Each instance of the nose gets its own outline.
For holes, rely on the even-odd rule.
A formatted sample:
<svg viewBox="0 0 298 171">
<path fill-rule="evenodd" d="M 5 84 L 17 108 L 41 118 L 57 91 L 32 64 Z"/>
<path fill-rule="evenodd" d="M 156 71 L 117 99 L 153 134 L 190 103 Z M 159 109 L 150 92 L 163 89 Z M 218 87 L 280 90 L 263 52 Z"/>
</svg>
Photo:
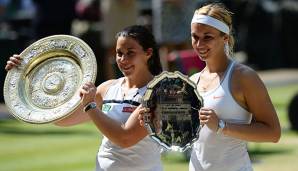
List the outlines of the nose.
<svg viewBox="0 0 298 171">
<path fill-rule="evenodd" d="M 196 40 L 195 45 L 197 48 L 201 47 L 203 45 L 203 41 L 199 40 Z"/>
<path fill-rule="evenodd" d="M 120 56 L 118 56 L 119 61 L 124 61 L 125 59 L 124 55 Z"/>
<path fill-rule="evenodd" d="M 127 60 L 128 59 L 126 55 L 124 54 L 120 55 L 122 56 L 117 56 L 117 59 L 120 61 L 118 62 L 123 62 Z"/>
</svg>

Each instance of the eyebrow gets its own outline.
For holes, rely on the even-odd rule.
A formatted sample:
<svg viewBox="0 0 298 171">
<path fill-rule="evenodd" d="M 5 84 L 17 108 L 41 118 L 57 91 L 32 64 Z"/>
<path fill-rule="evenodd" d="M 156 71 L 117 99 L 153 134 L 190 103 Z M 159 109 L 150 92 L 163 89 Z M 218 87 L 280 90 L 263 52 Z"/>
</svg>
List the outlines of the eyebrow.
<svg viewBox="0 0 298 171">
<path fill-rule="evenodd" d="M 127 48 L 127 50 L 134 50 L 136 48 L 134 48 L 130 47 L 132 48 Z M 116 51 L 121 51 L 121 49 L 119 48 L 117 48 Z"/>
<path fill-rule="evenodd" d="M 214 33 L 209 32 L 205 32 L 207 33 L 204 33 L 204 35 L 208 35 L 209 34 L 214 35 Z M 191 36 L 197 36 L 199 35 L 195 35 L 197 34 L 193 32 L 192 31 Z"/>
</svg>

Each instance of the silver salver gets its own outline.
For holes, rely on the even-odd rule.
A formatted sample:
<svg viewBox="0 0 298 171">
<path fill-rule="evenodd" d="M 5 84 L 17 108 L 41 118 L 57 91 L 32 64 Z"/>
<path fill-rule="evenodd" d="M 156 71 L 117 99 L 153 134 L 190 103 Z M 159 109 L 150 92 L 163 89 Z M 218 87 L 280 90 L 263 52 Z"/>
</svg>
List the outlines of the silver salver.
<svg viewBox="0 0 298 171">
<path fill-rule="evenodd" d="M 54 35 L 38 40 L 25 49 L 20 55 L 22 60 L 20 65 L 10 70 L 7 74 L 4 85 L 4 98 L 6 106 L 11 114 L 18 119 L 28 123 L 41 124 L 54 122 L 63 118 L 71 114 L 76 109 L 80 102 L 79 89 L 81 85 L 87 82 L 95 82 L 97 71 L 97 65 L 95 55 L 89 46 L 79 38 L 67 35 Z"/>
<path fill-rule="evenodd" d="M 203 101 L 197 90 L 196 84 L 189 79 L 188 77 L 177 71 L 175 72 L 168 72 L 166 71 L 155 77 L 147 86 L 147 89 L 143 98 L 143 105 L 151 110 L 144 115 L 145 125 L 151 137 L 160 144 L 167 149 L 170 150 L 182 152 L 191 147 L 193 143 L 199 138 L 199 132 L 201 128 L 198 114 L 198 110 L 203 106 Z"/>
</svg>

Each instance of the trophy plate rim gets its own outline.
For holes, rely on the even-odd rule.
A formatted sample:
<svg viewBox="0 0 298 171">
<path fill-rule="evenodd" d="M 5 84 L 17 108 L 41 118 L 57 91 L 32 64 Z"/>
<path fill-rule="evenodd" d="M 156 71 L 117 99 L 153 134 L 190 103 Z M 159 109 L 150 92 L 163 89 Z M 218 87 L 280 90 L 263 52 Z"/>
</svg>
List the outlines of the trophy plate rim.
<svg viewBox="0 0 298 171">
<path fill-rule="evenodd" d="M 154 77 L 154 79 L 149 82 L 147 86 L 147 89 L 143 97 L 143 102 L 146 108 L 148 104 L 148 102 L 153 99 L 151 99 L 154 92 L 154 90 L 159 83 L 161 81 L 168 78 L 173 79 L 180 79 L 185 83 L 187 83 L 190 88 L 193 92 L 197 99 L 200 103 L 198 106 L 202 107 L 204 102 L 203 103 L 203 99 L 199 93 L 196 84 L 186 75 L 185 75 L 178 71 L 172 72 L 167 71 L 163 71 L 162 73 Z M 181 146 L 177 144 L 172 144 L 168 142 L 162 140 L 162 139 L 159 134 L 159 133 L 156 132 L 154 125 L 155 124 L 151 121 L 152 122 L 145 122 L 145 126 L 151 138 L 154 140 L 166 149 L 179 152 L 183 152 L 190 148 L 195 141 L 200 137 L 198 133 L 202 127 L 199 123 L 197 127 L 197 131 L 195 135 L 188 143 L 184 144 Z M 160 117 L 162 117 L 162 114 L 160 114 Z M 196 110 L 200 110 L 195 108 L 194 108 Z M 193 108 L 193 106 L 190 107 Z"/>
<path fill-rule="evenodd" d="M 46 67 L 47 61 L 58 61 L 56 62 L 64 61 L 68 62 L 75 66 L 74 68 L 79 69 L 78 79 L 78 85 L 81 85 L 87 82 L 95 82 L 97 73 L 97 65 L 96 58 L 91 48 L 81 39 L 70 35 L 52 35 L 38 40 L 30 45 L 20 53 L 21 63 L 19 66 L 15 67 L 8 71 L 5 80 L 3 90 L 4 100 L 8 110 L 15 118 L 28 123 L 37 124 L 42 124 L 54 122 L 70 115 L 78 106 L 81 101 L 78 90 L 72 90 L 73 94 L 69 95 L 69 98 L 62 103 L 64 104 L 58 104 L 51 108 L 46 108 L 35 105 L 29 100 L 28 88 L 27 84 L 29 78 L 30 73 L 31 73 L 38 68 Z M 54 76 L 60 77 L 59 73 Z"/>
</svg>

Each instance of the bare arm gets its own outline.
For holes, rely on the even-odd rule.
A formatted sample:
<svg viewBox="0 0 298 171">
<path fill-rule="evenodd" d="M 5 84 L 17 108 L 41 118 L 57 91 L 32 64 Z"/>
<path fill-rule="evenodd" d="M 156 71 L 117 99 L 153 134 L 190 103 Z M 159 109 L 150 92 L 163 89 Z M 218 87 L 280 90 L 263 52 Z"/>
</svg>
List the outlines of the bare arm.
<svg viewBox="0 0 298 171">
<path fill-rule="evenodd" d="M 139 123 L 138 116 L 140 111 L 145 110 L 139 106 L 130 116 L 126 123 L 124 124 L 121 123 L 116 121 L 109 117 L 105 114 L 98 108 L 91 110 L 87 111 L 85 114 L 89 116 L 96 126 L 102 133 L 104 135 L 110 140 L 114 143 L 122 147 L 127 147 L 131 146 L 135 144 L 142 139 L 147 135 L 147 132 L 144 127 L 142 127 Z M 87 104 L 92 101 L 95 100 L 97 104 L 101 104 L 103 95 L 106 91 L 107 89 L 107 85 L 102 85 L 97 88 L 96 98 L 92 100 L 92 96 L 91 93 L 93 92 L 83 92 L 83 104 Z M 89 88 L 93 87 L 91 85 Z"/>
<path fill-rule="evenodd" d="M 230 136 L 238 138 L 249 141 L 260 142 L 278 142 L 280 138 L 281 134 L 281 130 L 278 118 L 276 112 L 269 96 L 267 90 L 265 86 L 259 77 L 254 71 L 247 67 L 241 65 L 240 69 L 235 71 L 236 81 L 237 79 L 242 93 L 243 100 L 248 110 L 253 114 L 254 120 L 250 125 L 244 125 L 234 124 L 228 123 L 226 127 L 223 131 L 224 134 Z"/>
<path fill-rule="evenodd" d="M 75 125 L 89 121 L 90 121 L 90 117 L 85 113 L 84 114 L 83 108 L 84 110 L 84 104 L 81 102 L 76 110 L 71 114 L 67 117 L 60 120 L 54 123 L 55 125 L 60 126 L 71 126 Z M 98 87 L 98 89 L 95 96 L 96 102 L 98 107 L 101 108 L 102 104 L 102 101 L 100 93 Z M 110 80 L 103 83 L 102 83 L 101 87 L 108 87 L 113 81 L 114 80 Z M 107 90 L 103 90 L 101 91 L 105 91 Z"/>
<path fill-rule="evenodd" d="M 65 118 L 62 119 L 55 122 L 54 124 L 58 126 L 71 126 L 75 125 L 89 121 L 90 121 L 90 119 L 88 115 L 84 114 L 83 109 L 84 108 L 82 104 L 80 102 L 80 104 L 76 110 L 71 114 Z"/>
<path fill-rule="evenodd" d="M 147 135 L 147 131 L 139 124 L 138 115 L 138 111 L 142 110 L 140 106 L 130 115 L 130 116 L 126 123 L 124 124 L 123 124 L 112 119 L 107 116 L 100 110 L 99 109 L 91 110 L 87 112 L 90 117 L 98 129 L 110 140 L 114 143 L 122 147 L 127 147 L 131 146 L 135 144 L 142 139 Z"/>
</svg>

